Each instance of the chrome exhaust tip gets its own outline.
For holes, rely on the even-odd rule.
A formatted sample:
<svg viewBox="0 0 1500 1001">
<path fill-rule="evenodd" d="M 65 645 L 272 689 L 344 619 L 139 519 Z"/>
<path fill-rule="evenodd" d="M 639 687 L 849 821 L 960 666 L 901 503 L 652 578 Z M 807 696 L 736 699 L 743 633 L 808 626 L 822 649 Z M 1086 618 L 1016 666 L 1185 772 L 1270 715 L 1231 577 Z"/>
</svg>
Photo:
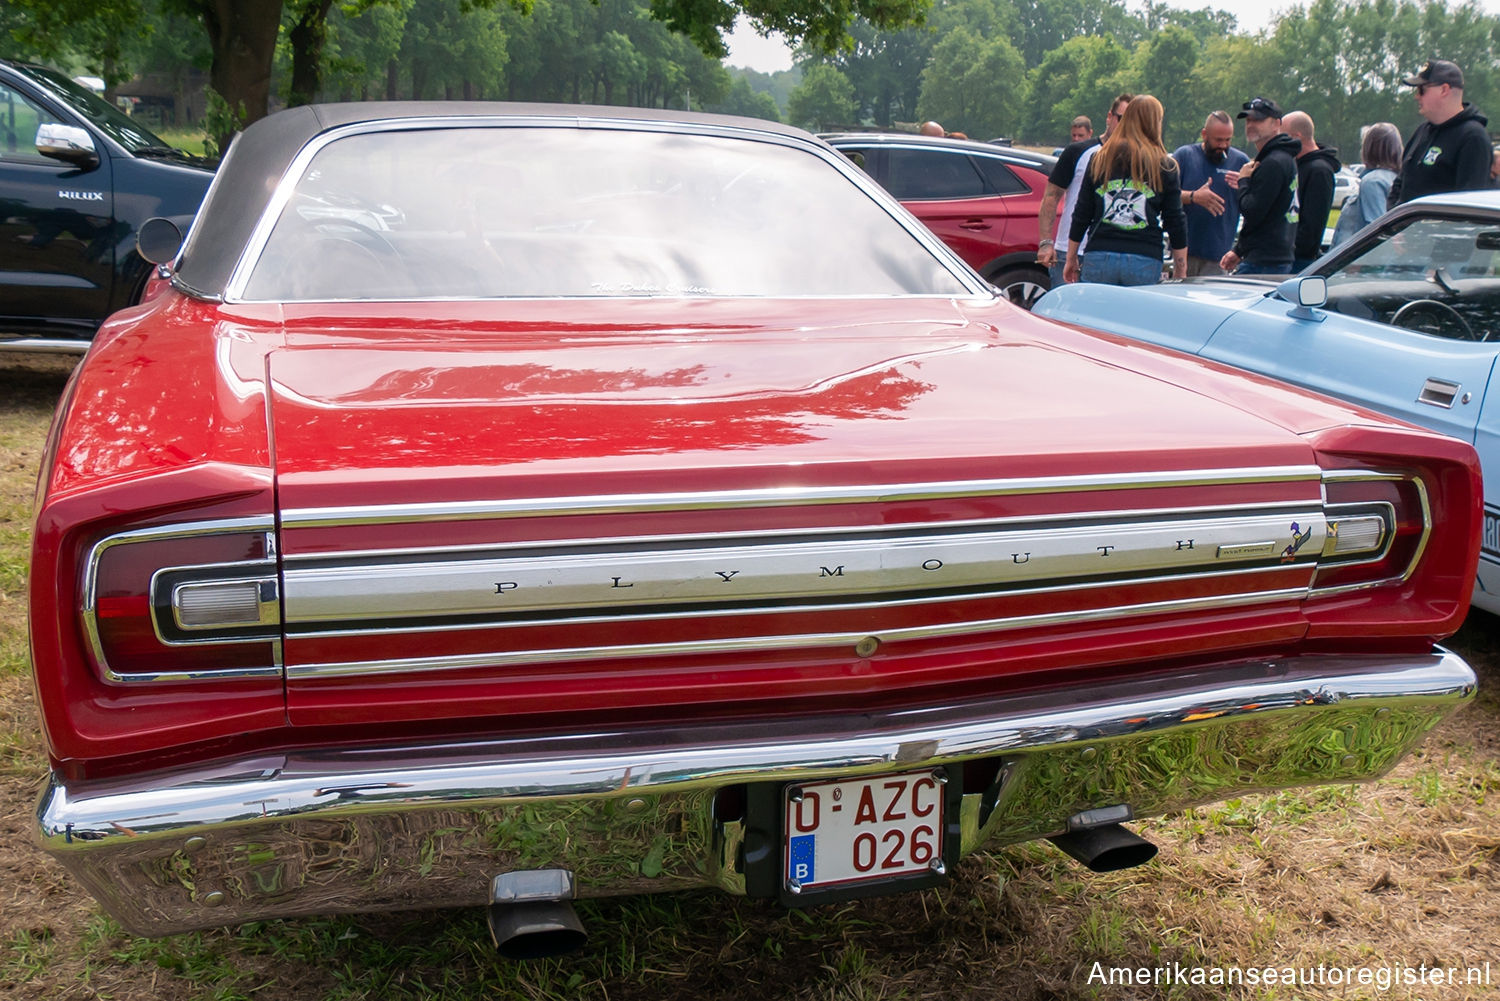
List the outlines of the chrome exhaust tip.
<svg viewBox="0 0 1500 1001">
<path fill-rule="evenodd" d="M 575 889 L 571 871 L 558 869 L 511 872 L 496 876 L 492 881 L 487 917 L 492 938 L 498 955 L 510 959 L 534 959 L 561 955 L 578 950 L 586 943 L 587 935 L 571 903 Z"/>
</svg>

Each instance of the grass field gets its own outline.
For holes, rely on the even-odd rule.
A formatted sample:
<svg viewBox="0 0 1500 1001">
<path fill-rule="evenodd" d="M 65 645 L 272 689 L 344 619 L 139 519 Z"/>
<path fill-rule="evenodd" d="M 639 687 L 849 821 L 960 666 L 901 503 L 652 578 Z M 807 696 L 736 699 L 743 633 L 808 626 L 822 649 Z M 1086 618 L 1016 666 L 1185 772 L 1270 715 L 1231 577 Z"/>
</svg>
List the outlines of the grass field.
<svg viewBox="0 0 1500 1001">
<path fill-rule="evenodd" d="M 1495 997 L 1500 980 L 1500 662 L 1500 621 L 1477 612 L 1453 643 L 1481 672 L 1481 695 L 1384 781 L 1244 798 L 1135 825 L 1162 850 L 1148 866 L 1105 876 L 1091 875 L 1043 843 L 970 857 L 942 890 L 796 912 L 707 892 L 585 903 L 578 908 L 592 935 L 587 951 L 568 958 L 521 965 L 493 957 L 482 915 L 473 910 L 268 922 L 153 941 L 127 935 L 31 841 L 32 810 L 48 767 L 28 681 L 23 616 L 29 510 L 48 418 L 70 363 L 0 357 L 0 998 L 38 999 L 331 1001 L 335 999 L 759 999 L 1208 999 L 1477 999 Z M 1112 966 L 1169 970 L 1181 968 L 1325 968 L 1323 985 L 1226 988 L 1188 985 L 1110 986 L 1099 979 Z M 1382 972 L 1405 967 L 1431 980 L 1422 966 L 1457 969 L 1461 983 L 1378 986 Z M 1463 983 L 1466 968 L 1487 966 L 1490 985 Z"/>
</svg>

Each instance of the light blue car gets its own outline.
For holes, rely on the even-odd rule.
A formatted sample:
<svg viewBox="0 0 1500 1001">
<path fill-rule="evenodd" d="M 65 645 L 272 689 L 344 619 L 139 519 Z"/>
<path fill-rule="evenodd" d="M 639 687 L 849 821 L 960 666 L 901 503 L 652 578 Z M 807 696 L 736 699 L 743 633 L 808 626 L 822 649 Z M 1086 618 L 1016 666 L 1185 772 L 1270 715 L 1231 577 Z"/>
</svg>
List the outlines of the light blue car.
<svg viewBox="0 0 1500 1001">
<path fill-rule="evenodd" d="M 1197 279 L 1135 289 L 1076 283 L 1052 290 L 1034 305 L 1036 314 L 1145 340 L 1261 373 L 1353 402 L 1474 443 L 1486 473 L 1483 547 L 1473 605 L 1500 615 L 1500 378 L 1495 373 L 1500 347 L 1500 193 L 1474 191 L 1427 197 L 1397 207 L 1295 277 Z"/>
</svg>

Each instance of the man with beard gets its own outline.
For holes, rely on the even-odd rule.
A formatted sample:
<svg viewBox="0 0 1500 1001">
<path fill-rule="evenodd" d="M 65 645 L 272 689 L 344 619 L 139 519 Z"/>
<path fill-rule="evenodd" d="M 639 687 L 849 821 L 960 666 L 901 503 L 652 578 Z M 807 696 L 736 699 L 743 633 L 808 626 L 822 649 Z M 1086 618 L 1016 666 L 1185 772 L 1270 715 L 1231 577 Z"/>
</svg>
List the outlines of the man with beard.
<svg viewBox="0 0 1500 1001">
<path fill-rule="evenodd" d="M 1293 273 L 1299 273 L 1321 255 L 1322 243 L 1332 205 L 1336 185 L 1335 176 L 1341 165 L 1335 148 L 1318 143 L 1315 139 L 1313 119 L 1305 112 L 1295 111 L 1286 115 L 1283 121 L 1284 130 L 1301 144 L 1297 158 L 1298 194 L 1298 219 L 1294 241 Z"/>
<path fill-rule="evenodd" d="M 1187 224 L 1187 277 L 1223 274 L 1220 261 L 1232 247 L 1240 216 L 1237 184 L 1239 171 L 1250 159 L 1243 151 L 1233 147 L 1234 124 L 1226 111 L 1216 110 L 1208 116 L 1200 133 L 1200 143 L 1181 146 L 1171 154 L 1179 165 L 1182 187 L 1182 198 Z"/>
<path fill-rule="evenodd" d="M 1257 148 L 1256 156 L 1242 167 L 1237 178 L 1242 225 L 1233 247 L 1220 261 L 1224 270 L 1247 274 L 1289 274 L 1292 266 L 1296 223 L 1298 219 L 1296 157 L 1302 144 L 1282 130 L 1283 110 L 1273 101 L 1257 97 L 1241 105 L 1243 109 L 1237 117 L 1246 119 L 1246 136 Z"/>
</svg>

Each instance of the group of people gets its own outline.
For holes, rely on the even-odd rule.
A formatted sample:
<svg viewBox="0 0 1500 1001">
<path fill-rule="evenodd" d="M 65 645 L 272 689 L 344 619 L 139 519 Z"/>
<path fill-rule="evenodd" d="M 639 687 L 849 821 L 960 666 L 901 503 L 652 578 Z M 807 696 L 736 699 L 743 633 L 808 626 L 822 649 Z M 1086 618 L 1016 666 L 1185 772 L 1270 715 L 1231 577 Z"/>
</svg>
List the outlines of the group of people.
<svg viewBox="0 0 1500 1001">
<path fill-rule="evenodd" d="M 1163 106 L 1153 95 L 1119 94 L 1110 105 L 1102 138 L 1093 138 L 1091 121 L 1081 115 L 1071 123 L 1072 142 L 1063 150 L 1048 180 L 1040 212 L 1038 263 L 1048 268 L 1053 283 L 1084 281 L 1124 285 L 1149 284 L 1161 280 L 1163 238 L 1170 249 L 1173 278 L 1231 273 L 1288 274 L 1300 271 L 1319 256 L 1340 166 L 1336 150 L 1317 142 L 1312 117 L 1298 110 L 1286 114 L 1276 102 L 1259 96 L 1244 103 L 1236 119 L 1243 119 L 1254 157 L 1234 147 L 1235 119 L 1218 110 L 1206 118 L 1199 139 L 1168 154 L 1162 143 Z M 1425 194 L 1492 187 L 1493 152 L 1485 117 L 1463 100 L 1463 72 L 1450 61 L 1432 60 L 1402 83 L 1413 88 L 1418 111 L 1424 120 L 1404 146 L 1396 126 L 1382 121 L 1363 129 L 1361 192 L 1344 204 L 1332 239 L 1337 245 L 1389 208 Z"/>
</svg>

